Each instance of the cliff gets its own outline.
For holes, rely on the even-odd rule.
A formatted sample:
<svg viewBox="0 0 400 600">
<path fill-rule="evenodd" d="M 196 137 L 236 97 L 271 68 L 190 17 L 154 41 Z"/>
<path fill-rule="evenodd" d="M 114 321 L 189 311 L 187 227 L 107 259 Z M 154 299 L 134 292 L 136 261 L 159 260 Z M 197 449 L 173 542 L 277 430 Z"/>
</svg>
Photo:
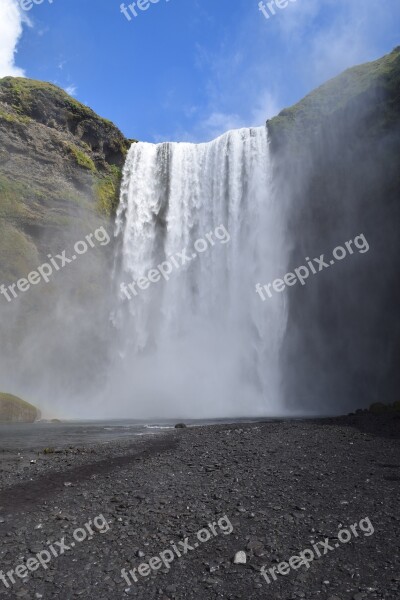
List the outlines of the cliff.
<svg viewBox="0 0 400 600">
<path fill-rule="evenodd" d="M 356 120 L 365 130 L 365 138 L 376 138 L 398 126 L 400 115 L 400 104 L 398 95 L 400 87 L 400 45 L 389 54 L 373 62 L 353 67 L 316 89 L 295 105 L 282 111 L 278 116 L 268 121 L 267 126 L 273 149 L 275 153 L 291 144 L 300 150 L 303 145 L 319 139 L 322 128 L 349 125 L 353 128 Z"/>
<path fill-rule="evenodd" d="M 53 240 L 59 239 L 61 232 L 69 228 L 79 231 L 82 223 L 96 223 L 111 217 L 118 203 L 121 172 L 130 143 L 112 123 L 98 116 L 90 109 L 69 96 L 61 89 L 51 84 L 22 78 L 7 77 L 0 80 L 0 257 L 0 280 L 5 282 L 15 280 L 37 266 L 45 256 Z"/>
<path fill-rule="evenodd" d="M 72 256 L 75 244 L 101 227 L 105 227 L 112 241 L 115 209 L 118 203 L 121 174 L 126 154 L 133 140 L 127 140 L 115 126 L 52 84 L 21 78 L 6 77 L 0 80 L 0 285 L 11 286 L 49 260 L 48 254 Z M 110 275 L 114 258 L 113 243 L 101 246 L 98 242 L 59 274 L 55 269 L 50 281 L 32 287 L 25 293 L 18 291 L 18 298 L 9 300 L 0 295 L 0 376 L 2 387 L 14 389 L 16 365 L 20 364 L 18 384 L 21 395 L 32 397 L 32 390 L 38 391 L 32 401 L 42 402 L 44 388 L 49 385 L 52 398 L 67 389 L 74 393 L 91 384 L 102 372 L 107 357 Z"/>
<path fill-rule="evenodd" d="M 352 68 L 319 88 L 293 107 L 285 110 L 268 122 L 277 192 L 289 215 L 287 236 L 290 270 L 306 263 L 305 257 L 332 256 L 332 249 L 363 233 L 370 247 L 368 253 L 351 255 L 309 278 L 306 285 L 286 289 L 289 317 L 283 357 L 288 375 L 284 383 L 288 403 L 316 409 L 321 405 L 331 407 L 333 412 L 352 406 L 357 407 L 375 402 L 396 402 L 399 393 L 400 326 L 398 315 L 399 298 L 400 240 L 398 232 L 400 215 L 400 46 L 390 54 L 374 62 Z"/>
</svg>

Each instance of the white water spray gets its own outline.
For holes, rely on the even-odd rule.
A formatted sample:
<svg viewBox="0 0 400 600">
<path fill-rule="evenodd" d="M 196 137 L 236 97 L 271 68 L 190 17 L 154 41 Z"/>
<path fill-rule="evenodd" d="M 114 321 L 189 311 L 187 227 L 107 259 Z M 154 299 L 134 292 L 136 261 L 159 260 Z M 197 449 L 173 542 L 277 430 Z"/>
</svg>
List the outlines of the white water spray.
<svg viewBox="0 0 400 600">
<path fill-rule="evenodd" d="M 113 321 L 119 331 L 120 355 L 112 376 L 113 396 L 122 417 L 168 417 L 197 418 L 271 415 L 284 413 L 280 398 L 279 352 L 286 324 L 284 297 L 277 295 L 263 304 L 255 291 L 255 283 L 270 281 L 286 271 L 283 237 L 283 210 L 273 192 L 266 128 L 233 130 L 208 144 L 172 143 L 159 144 L 137 143 L 131 147 L 124 170 L 120 205 L 117 216 L 116 234 L 119 238 L 117 282 L 136 282 L 169 257 L 186 249 L 191 260 L 172 273 L 168 281 L 160 280 L 137 292 L 130 300 L 119 291 Z M 230 243 L 221 243 L 214 235 L 215 243 L 194 257 L 195 242 L 222 225 L 229 234 Z"/>
</svg>

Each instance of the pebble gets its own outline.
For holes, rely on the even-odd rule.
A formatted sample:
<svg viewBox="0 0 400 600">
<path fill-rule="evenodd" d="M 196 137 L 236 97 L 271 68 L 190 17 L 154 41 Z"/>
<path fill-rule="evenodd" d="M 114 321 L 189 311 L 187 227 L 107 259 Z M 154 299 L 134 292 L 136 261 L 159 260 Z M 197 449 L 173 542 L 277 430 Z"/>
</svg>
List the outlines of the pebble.
<svg viewBox="0 0 400 600">
<path fill-rule="evenodd" d="M 389 464 L 400 464 L 398 441 L 399 422 L 380 423 L 376 433 L 372 422 L 362 427 L 370 432 L 371 439 L 367 446 L 359 429 L 344 420 L 276 422 L 241 425 L 239 435 L 235 424 L 188 428 L 184 435 L 173 430 L 166 434 L 88 446 L 85 452 L 54 453 L 40 459 L 34 469 L 30 468 L 28 457 L 19 463 L 15 457 L 2 457 L 0 476 L 1 569 L 6 572 L 36 553 L 48 548 L 48 543 L 63 539 L 69 545 L 75 530 L 102 513 L 110 527 L 109 531 L 89 537 L 59 558 L 52 559 L 47 570 L 40 568 L 29 576 L 29 586 L 19 582 L 12 591 L 0 590 L 2 600 L 22 597 L 36 600 L 134 598 L 138 600 L 267 600 L 300 600 L 367 600 L 400 599 L 400 579 L 396 568 L 398 496 L 397 483 L 383 479 Z M 374 536 L 353 538 L 349 545 L 314 562 L 308 570 L 303 567 L 269 585 L 260 572 L 261 566 L 272 567 L 310 546 L 310 535 L 315 542 L 326 538 L 336 541 L 340 522 L 346 528 L 368 515 L 375 528 Z M 170 541 L 187 540 L 194 546 L 197 531 L 219 521 L 225 515 L 234 529 L 229 533 L 221 531 L 171 563 L 168 569 L 162 567 L 128 586 L 121 576 L 121 568 L 134 569 L 171 547 Z M 64 483 L 74 482 L 74 493 L 61 493 Z M 354 441 L 353 453 L 347 452 L 349 440 Z M 215 469 L 206 473 L 205 466 Z"/>
<path fill-rule="evenodd" d="M 233 560 L 234 564 L 246 564 L 247 560 L 246 553 L 243 551 L 238 551 L 235 555 Z"/>
</svg>

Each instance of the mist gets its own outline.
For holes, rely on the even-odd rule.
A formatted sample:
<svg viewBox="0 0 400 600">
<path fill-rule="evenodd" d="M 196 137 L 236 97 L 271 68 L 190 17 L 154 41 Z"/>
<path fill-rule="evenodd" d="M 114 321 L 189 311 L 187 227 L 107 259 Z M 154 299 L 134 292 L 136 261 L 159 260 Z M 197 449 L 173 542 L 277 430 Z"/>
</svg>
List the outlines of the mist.
<svg viewBox="0 0 400 600">
<path fill-rule="evenodd" d="M 82 410 L 98 392 L 112 346 L 112 331 L 109 327 L 111 289 L 110 278 L 114 256 L 114 239 L 113 224 L 105 219 L 94 216 L 84 209 L 76 208 L 73 213 L 66 215 L 68 225 L 55 231 L 51 228 L 43 228 L 40 237 L 41 255 L 34 253 L 27 268 L 26 277 L 45 263 L 52 265 L 48 255 L 61 264 L 55 257 L 63 254 L 72 261 L 57 271 L 55 267 L 47 282 L 43 280 L 23 293 L 18 291 L 18 297 L 9 302 L 2 296 L 0 306 L 0 324 L 1 347 L 0 374 L 4 388 L 10 392 L 28 399 L 40 408 L 44 417 L 53 418 L 78 418 Z M 93 248 L 86 242 L 88 249 L 84 254 L 76 255 L 76 260 L 71 260 L 75 244 L 85 240 L 91 233 Z M 3 284 L 9 285 L 14 282 L 11 278 Z"/>
<path fill-rule="evenodd" d="M 119 348 L 110 366 L 105 398 L 98 407 L 107 417 L 119 411 L 126 416 L 197 418 L 278 415 L 285 411 L 280 399 L 279 349 L 285 325 L 286 314 L 284 302 L 277 298 L 265 311 L 254 292 L 255 278 L 262 273 L 271 275 L 280 264 L 284 268 L 283 221 L 282 207 L 277 203 L 269 176 L 269 153 L 265 128 L 234 130 L 207 144 L 137 144 L 132 147 L 125 166 L 116 234 L 119 241 L 115 274 L 118 284 L 112 318 L 117 331 Z M 115 399 L 110 407 L 108 400 L 112 393 Z"/>
<path fill-rule="evenodd" d="M 390 105 L 388 95 L 383 85 L 376 85 L 345 107 L 322 117 L 317 104 L 311 114 L 318 126 L 295 119 L 294 130 L 297 140 L 274 145 L 274 177 L 277 185 L 289 199 L 290 208 L 286 238 L 289 242 L 289 270 L 300 264 L 305 264 L 305 257 L 331 256 L 333 248 L 362 234 L 369 244 L 368 253 L 346 258 L 308 280 L 305 286 L 294 286 L 288 295 L 288 325 L 283 343 L 282 368 L 284 374 L 284 396 L 287 406 L 333 414 L 347 412 L 366 407 L 375 402 L 395 402 L 398 395 L 399 378 L 395 365 L 399 359 L 397 308 L 399 303 L 398 264 L 400 250 L 398 236 L 399 211 L 398 204 L 398 160 L 400 144 L 400 129 L 391 127 L 389 114 L 384 107 Z"/>
<path fill-rule="evenodd" d="M 62 252 L 71 257 L 75 244 L 100 228 L 110 236 L 110 243 L 100 242 L 52 277 L 8 304 L 2 303 L 2 378 L 6 389 L 37 404 L 45 418 L 205 418 L 276 415 L 286 413 L 281 398 L 279 354 L 286 321 L 285 301 L 277 297 L 266 310 L 255 293 L 256 278 L 273 277 L 286 266 L 283 230 L 285 217 L 282 203 L 278 202 L 271 179 L 269 150 L 265 128 L 234 130 L 207 144 L 133 144 L 125 165 L 119 209 L 114 223 L 87 217 L 85 210 L 69 216 L 73 225 L 54 235 L 43 230 L 42 247 L 52 256 Z M 158 266 L 163 265 L 157 281 L 142 289 L 136 284 Z M 22 367 L 19 374 L 12 370 L 16 354 Z M 38 268 L 43 257 L 36 256 L 31 269 Z"/>
</svg>

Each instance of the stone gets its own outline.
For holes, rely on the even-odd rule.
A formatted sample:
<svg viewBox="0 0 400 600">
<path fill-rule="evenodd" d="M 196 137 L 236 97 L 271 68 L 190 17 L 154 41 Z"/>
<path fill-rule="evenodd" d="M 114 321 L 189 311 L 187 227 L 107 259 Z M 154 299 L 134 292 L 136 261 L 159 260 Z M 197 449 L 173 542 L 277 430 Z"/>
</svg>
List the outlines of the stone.
<svg viewBox="0 0 400 600">
<path fill-rule="evenodd" d="M 234 564 L 246 564 L 247 560 L 247 557 L 245 552 L 243 551 L 238 551 L 235 555 L 233 560 Z"/>
</svg>

